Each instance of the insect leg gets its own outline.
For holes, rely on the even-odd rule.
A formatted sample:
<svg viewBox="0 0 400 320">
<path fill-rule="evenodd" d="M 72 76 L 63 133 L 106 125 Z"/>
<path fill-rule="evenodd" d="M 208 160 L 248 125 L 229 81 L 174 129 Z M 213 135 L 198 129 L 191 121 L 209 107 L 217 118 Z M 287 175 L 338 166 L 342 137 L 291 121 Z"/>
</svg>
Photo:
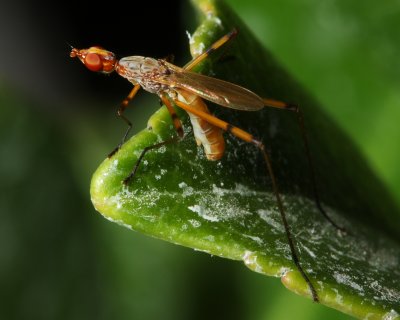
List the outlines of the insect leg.
<svg viewBox="0 0 400 320">
<path fill-rule="evenodd" d="M 136 162 L 131 172 L 123 181 L 126 186 L 134 177 L 137 171 L 142 160 L 146 153 L 152 150 L 160 148 L 165 145 L 177 142 L 184 138 L 184 133 L 182 124 L 173 107 L 170 101 L 166 95 L 160 95 L 160 99 L 166 106 L 172 118 L 173 124 L 178 135 L 166 140 L 152 145 L 144 148 L 142 152 Z"/>
<path fill-rule="evenodd" d="M 190 70 L 200 63 L 202 61 L 208 57 L 211 53 L 212 52 L 216 50 L 225 44 L 236 36 L 238 32 L 235 28 L 232 31 L 222 37 L 214 43 L 205 51 L 195 58 L 187 63 L 183 68 L 183 69 Z"/>
<path fill-rule="evenodd" d="M 136 174 L 136 173 L 143 158 L 147 152 L 156 149 L 160 148 L 165 145 L 169 144 L 174 143 L 180 140 L 180 137 L 176 136 L 174 136 L 169 139 L 152 145 L 144 148 L 136 162 L 131 172 L 123 181 L 123 185 L 128 185 L 132 180 Z"/>
<path fill-rule="evenodd" d="M 165 105 L 171 116 L 173 123 L 174 126 L 177 133 L 180 138 L 183 138 L 184 134 L 183 128 L 182 124 L 173 107 L 169 99 L 166 95 L 161 95 L 160 98 L 161 100 Z"/>
<path fill-rule="evenodd" d="M 121 118 L 128 126 L 128 127 L 120 143 L 113 151 L 109 153 L 108 158 L 112 157 L 121 147 L 126 140 L 127 137 L 132 127 L 132 124 L 129 119 L 126 118 L 123 114 L 129 103 L 135 96 L 138 90 L 140 89 L 140 85 L 136 84 L 133 88 L 129 94 L 122 102 L 120 106 L 117 111 L 117 116 Z"/>
<path fill-rule="evenodd" d="M 297 104 L 291 104 L 276 100 L 272 99 L 263 99 L 266 106 L 280 109 L 284 110 L 288 110 L 296 113 L 298 123 L 303 141 L 309 169 L 313 192 L 316 205 L 321 214 L 337 229 L 345 233 L 347 233 L 346 229 L 340 226 L 332 220 L 332 219 L 326 212 L 322 206 L 320 200 L 316 177 L 315 168 L 313 162 L 309 145 L 308 135 L 305 127 L 304 120 L 304 116 L 302 111 Z"/>
<path fill-rule="evenodd" d="M 261 152 L 264 158 L 268 172 L 271 178 L 273 191 L 278 205 L 278 207 L 284 227 L 287 239 L 290 249 L 293 262 L 310 289 L 312 297 L 315 302 L 319 301 L 317 292 L 310 279 L 301 266 L 294 242 L 291 230 L 287 221 L 286 215 L 272 166 L 269 155 L 268 154 L 263 143 L 255 138 L 249 133 L 222 120 L 217 118 L 212 115 L 199 110 L 178 100 L 174 100 L 175 104 L 188 112 L 192 113 L 203 119 L 211 124 L 224 130 L 243 140 L 256 146 Z"/>
</svg>

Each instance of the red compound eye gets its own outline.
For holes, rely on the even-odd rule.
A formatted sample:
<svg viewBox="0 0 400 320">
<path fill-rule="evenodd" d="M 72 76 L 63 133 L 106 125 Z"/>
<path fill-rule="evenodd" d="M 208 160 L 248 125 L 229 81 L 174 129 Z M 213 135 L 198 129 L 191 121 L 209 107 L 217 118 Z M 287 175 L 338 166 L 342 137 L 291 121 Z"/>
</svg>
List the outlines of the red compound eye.
<svg viewBox="0 0 400 320">
<path fill-rule="evenodd" d="M 85 59 L 84 63 L 87 68 L 92 71 L 101 71 L 103 68 L 103 64 L 101 59 L 99 55 L 95 53 L 88 53 L 85 58 Z"/>
</svg>

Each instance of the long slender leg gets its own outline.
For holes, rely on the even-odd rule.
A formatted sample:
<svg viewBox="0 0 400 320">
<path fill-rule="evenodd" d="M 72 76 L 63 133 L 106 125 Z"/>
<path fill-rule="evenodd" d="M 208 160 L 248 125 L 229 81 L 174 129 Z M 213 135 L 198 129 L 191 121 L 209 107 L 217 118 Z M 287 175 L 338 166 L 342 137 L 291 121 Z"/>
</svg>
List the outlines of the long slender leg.
<svg viewBox="0 0 400 320">
<path fill-rule="evenodd" d="M 236 29 L 233 29 L 232 31 L 222 37 L 211 45 L 208 49 L 198 56 L 186 64 L 183 68 L 183 69 L 190 70 L 200 63 L 202 61 L 208 57 L 211 53 L 212 52 L 216 50 L 222 46 L 230 40 L 234 38 L 237 34 L 238 33 Z"/>
<path fill-rule="evenodd" d="M 137 171 L 142 160 L 146 153 L 152 150 L 161 148 L 163 146 L 169 144 L 174 143 L 182 139 L 178 136 L 174 136 L 169 139 L 152 145 L 144 148 L 136 162 L 134 167 L 130 174 L 123 180 L 123 185 L 128 185 L 132 180 L 136 174 Z"/>
<path fill-rule="evenodd" d="M 315 170 L 310 150 L 308 137 L 304 122 L 304 116 L 301 110 L 298 105 L 286 103 L 278 100 L 270 99 L 263 99 L 266 106 L 280 109 L 284 110 L 288 110 L 296 113 L 297 115 L 298 124 L 300 129 L 307 159 L 313 191 L 315 202 L 317 207 L 322 215 L 337 229 L 343 232 L 347 232 L 346 229 L 340 226 L 332 220 L 332 219 L 326 212 L 322 206 L 319 195 Z"/>
<path fill-rule="evenodd" d="M 117 116 L 121 118 L 128 126 L 128 127 L 120 143 L 113 151 L 109 153 L 108 158 L 112 157 L 121 147 L 124 143 L 132 127 L 132 124 L 129 119 L 124 116 L 123 114 L 126 109 L 127 108 L 129 103 L 135 96 L 138 91 L 141 87 L 138 83 L 133 88 L 129 94 L 122 102 L 120 106 L 117 111 Z"/>
<path fill-rule="evenodd" d="M 292 234 L 287 220 L 286 215 L 282 201 L 269 156 L 265 148 L 264 144 L 245 131 L 211 115 L 195 108 L 178 100 L 174 100 L 175 104 L 188 112 L 192 113 L 205 120 L 211 124 L 224 130 L 245 141 L 253 144 L 260 150 L 264 158 L 268 172 L 271 178 L 273 190 L 278 206 L 282 221 L 290 248 L 292 259 L 298 270 L 310 289 L 312 297 L 315 302 L 319 301 L 318 295 L 315 288 L 307 274 L 305 272 L 300 263 L 299 257 L 297 253 Z"/>
<path fill-rule="evenodd" d="M 173 124 L 178 135 L 166 140 L 144 148 L 142 152 L 136 162 L 131 172 L 122 182 L 126 185 L 130 183 L 136 174 L 140 164 L 146 153 L 152 150 L 160 148 L 165 145 L 173 143 L 180 141 L 184 137 L 184 133 L 182 125 L 170 101 L 166 95 L 160 95 L 160 99 L 166 106 L 172 118 Z"/>
</svg>

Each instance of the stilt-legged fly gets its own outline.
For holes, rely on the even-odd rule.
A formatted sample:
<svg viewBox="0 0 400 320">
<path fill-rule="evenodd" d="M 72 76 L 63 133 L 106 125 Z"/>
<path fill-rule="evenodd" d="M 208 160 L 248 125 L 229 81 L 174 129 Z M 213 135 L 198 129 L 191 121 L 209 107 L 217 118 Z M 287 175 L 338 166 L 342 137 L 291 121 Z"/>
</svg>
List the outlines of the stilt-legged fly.
<svg viewBox="0 0 400 320">
<path fill-rule="evenodd" d="M 125 141 L 131 127 L 131 123 L 123 114 L 129 103 L 134 97 L 140 88 L 158 95 L 167 108 L 172 118 L 178 137 L 182 138 L 184 134 L 181 123 L 174 109 L 173 104 L 183 109 L 189 114 L 195 138 L 198 145 L 202 145 L 209 160 L 219 160 L 224 154 L 225 144 L 222 131 L 228 132 L 240 139 L 257 147 L 262 154 L 271 180 L 274 193 L 285 230 L 293 261 L 310 289 L 313 300 L 318 302 L 319 298 L 316 290 L 310 279 L 302 267 L 294 243 L 292 233 L 288 224 L 285 211 L 272 166 L 268 153 L 262 141 L 247 132 L 224 121 L 210 114 L 204 99 L 224 107 L 247 111 L 257 111 L 267 106 L 296 112 L 301 130 L 310 169 L 316 204 L 323 215 L 338 229 L 343 230 L 330 219 L 321 206 L 317 190 L 314 171 L 302 114 L 297 105 L 291 104 L 276 100 L 262 98 L 249 90 L 231 83 L 196 73 L 190 70 L 209 56 L 211 52 L 219 48 L 236 36 L 237 32 L 233 30 L 211 45 L 208 49 L 188 63 L 183 67 L 176 66 L 164 59 L 156 59 L 138 56 L 130 56 L 117 60 L 115 54 L 99 47 L 93 47 L 86 49 L 80 49 L 72 48 L 70 56 L 77 57 L 89 70 L 104 73 L 110 73 L 114 71 L 131 82 L 134 86 L 130 93 L 123 101 L 117 113 L 129 126 L 124 135 L 121 144 L 108 156 L 111 157 Z M 142 159 L 148 151 L 158 148 L 177 139 L 173 138 L 145 148 L 136 163 L 131 173 L 123 182 L 127 185 L 134 176 Z"/>
</svg>

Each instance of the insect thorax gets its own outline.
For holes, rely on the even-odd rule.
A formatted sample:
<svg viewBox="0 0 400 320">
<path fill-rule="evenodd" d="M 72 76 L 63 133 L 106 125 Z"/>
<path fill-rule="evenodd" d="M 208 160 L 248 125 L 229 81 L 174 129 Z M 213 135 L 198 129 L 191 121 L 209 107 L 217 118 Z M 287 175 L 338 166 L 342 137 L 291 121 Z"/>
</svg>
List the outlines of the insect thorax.
<svg viewBox="0 0 400 320">
<path fill-rule="evenodd" d="M 166 75 L 170 72 L 166 66 L 159 60 L 151 58 L 139 56 L 131 56 L 120 59 L 116 71 L 122 76 L 134 84 L 139 83 L 143 89 L 152 93 L 158 93 L 167 89 L 167 86 L 159 82 L 161 78 Z"/>
</svg>

